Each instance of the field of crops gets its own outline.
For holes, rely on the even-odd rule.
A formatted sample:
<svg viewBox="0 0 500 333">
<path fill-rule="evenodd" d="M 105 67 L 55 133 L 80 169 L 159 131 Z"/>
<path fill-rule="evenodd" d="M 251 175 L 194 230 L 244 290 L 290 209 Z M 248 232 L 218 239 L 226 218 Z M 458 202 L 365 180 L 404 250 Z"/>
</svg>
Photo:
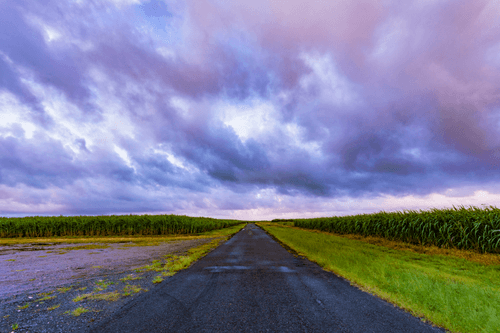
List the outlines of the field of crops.
<svg viewBox="0 0 500 333">
<path fill-rule="evenodd" d="M 422 245 L 434 245 L 447 248 L 472 249 L 481 252 L 500 253 L 500 209 L 492 206 L 484 208 L 471 207 L 467 208 L 462 206 L 457 208 L 439 210 L 435 209 L 428 211 L 383 212 L 350 216 L 307 219 L 293 219 L 294 225 L 303 228 L 313 229 L 341 234 L 357 234 L 365 236 L 376 236 Z"/>
<path fill-rule="evenodd" d="M 40 237 L 63 236 L 95 236 L 118 235 L 156 235 L 179 234 L 193 234 L 227 227 L 244 222 L 233 220 L 223 220 L 200 217 L 193 217 L 174 215 L 112 215 L 110 216 L 68 216 L 40 217 L 40 216 L 17 218 L 0 217 L 0 237 L 6 238 L 17 237 Z"/>
</svg>

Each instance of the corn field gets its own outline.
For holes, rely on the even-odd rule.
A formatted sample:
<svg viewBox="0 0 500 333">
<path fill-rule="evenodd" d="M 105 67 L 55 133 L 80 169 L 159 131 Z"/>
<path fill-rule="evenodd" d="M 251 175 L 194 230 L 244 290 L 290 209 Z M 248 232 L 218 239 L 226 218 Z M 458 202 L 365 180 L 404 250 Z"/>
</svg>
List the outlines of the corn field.
<svg viewBox="0 0 500 333">
<path fill-rule="evenodd" d="M 214 219 L 210 218 L 173 215 L 113 215 L 109 216 L 68 216 L 40 217 L 40 216 L 17 218 L 0 217 L 0 237 L 8 238 L 17 237 L 40 237 L 63 236 L 97 236 L 120 235 L 156 235 L 179 234 L 194 234 L 227 227 L 242 223 L 244 221 Z"/>
<path fill-rule="evenodd" d="M 447 248 L 454 248 L 480 251 L 478 252 L 500 253 L 500 209 L 490 206 L 483 209 L 472 206 L 468 208 L 462 206 L 458 208 L 454 207 L 450 209 L 424 211 L 382 212 L 371 214 L 366 214 L 350 216 L 307 219 L 293 219 L 295 226 L 303 228 L 313 229 L 341 234 L 357 234 L 365 236 L 377 236 L 392 240 L 396 240 L 425 246 L 432 245 Z"/>
</svg>

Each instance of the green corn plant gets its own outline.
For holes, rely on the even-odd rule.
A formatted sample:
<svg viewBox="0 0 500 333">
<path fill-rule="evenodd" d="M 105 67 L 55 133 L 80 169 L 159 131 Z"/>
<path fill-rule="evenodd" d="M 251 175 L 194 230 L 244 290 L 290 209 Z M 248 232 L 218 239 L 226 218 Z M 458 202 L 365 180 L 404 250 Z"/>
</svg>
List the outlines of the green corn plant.
<svg viewBox="0 0 500 333">
<path fill-rule="evenodd" d="M 378 213 L 349 216 L 308 219 L 294 219 L 294 226 L 342 234 L 357 234 L 365 236 L 378 236 L 393 240 L 398 240 L 416 244 L 475 250 L 482 252 L 500 253 L 500 209 L 492 206 L 481 208 L 472 206 L 468 208 L 454 206 L 450 209 L 432 209 L 428 211 L 408 211 L 387 212 L 383 211 Z"/>
<path fill-rule="evenodd" d="M 19 218 L 12 218 L 0 217 L 0 237 L 39 237 L 62 236 L 96 236 L 119 235 L 156 235 L 179 234 L 194 234 L 229 227 L 245 221 L 215 219 L 202 217 L 193 217 L 174 215 L 126 215 L 118 216 L 112 215 L 110 216 L 64 216 L 42 217 L 38 216 Z"/>
</svg>

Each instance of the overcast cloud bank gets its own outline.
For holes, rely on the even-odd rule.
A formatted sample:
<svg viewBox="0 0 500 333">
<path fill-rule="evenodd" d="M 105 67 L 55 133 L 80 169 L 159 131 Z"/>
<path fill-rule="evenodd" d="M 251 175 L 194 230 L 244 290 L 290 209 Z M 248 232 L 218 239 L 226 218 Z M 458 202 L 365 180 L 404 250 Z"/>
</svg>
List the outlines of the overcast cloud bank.
<svg viewBox="0 0 500 333">
<path fill-rule="evenodd" d="M 399 209 L 439 208 L 453 205 L 495 205 L 499 198 L 500 118 L 500 1 L 340 1 L 332 2 L 284 1 L 148 1 L 120 0 L 98 1 L 18 1 L 0 1 L 0 196 L 1 216 L 167 213 L 248 219 L 341 215 Z"/>
</svg>

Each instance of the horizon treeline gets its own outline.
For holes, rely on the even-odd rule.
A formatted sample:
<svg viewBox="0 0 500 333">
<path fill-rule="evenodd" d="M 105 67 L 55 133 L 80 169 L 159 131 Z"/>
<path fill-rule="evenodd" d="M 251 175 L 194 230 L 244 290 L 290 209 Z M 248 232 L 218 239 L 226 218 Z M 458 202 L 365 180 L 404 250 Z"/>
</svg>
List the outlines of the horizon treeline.
<svg viewBox="0 0 500 333">
<path fill-rule="evenodd" d="M 228 220 L 200 217 L 192 217 L 181 215 L 131 215 L 73 216 L 34 216 L 17 218 L 13 217 L 0 217 L 0 237 L 4 238 L 25 237 L 77 236 L 100 236 L 123 235 L 158 235 L 181 234 L 195 234 L 228 227 L 247 222 L 236 220 Z"/>
</svg>

